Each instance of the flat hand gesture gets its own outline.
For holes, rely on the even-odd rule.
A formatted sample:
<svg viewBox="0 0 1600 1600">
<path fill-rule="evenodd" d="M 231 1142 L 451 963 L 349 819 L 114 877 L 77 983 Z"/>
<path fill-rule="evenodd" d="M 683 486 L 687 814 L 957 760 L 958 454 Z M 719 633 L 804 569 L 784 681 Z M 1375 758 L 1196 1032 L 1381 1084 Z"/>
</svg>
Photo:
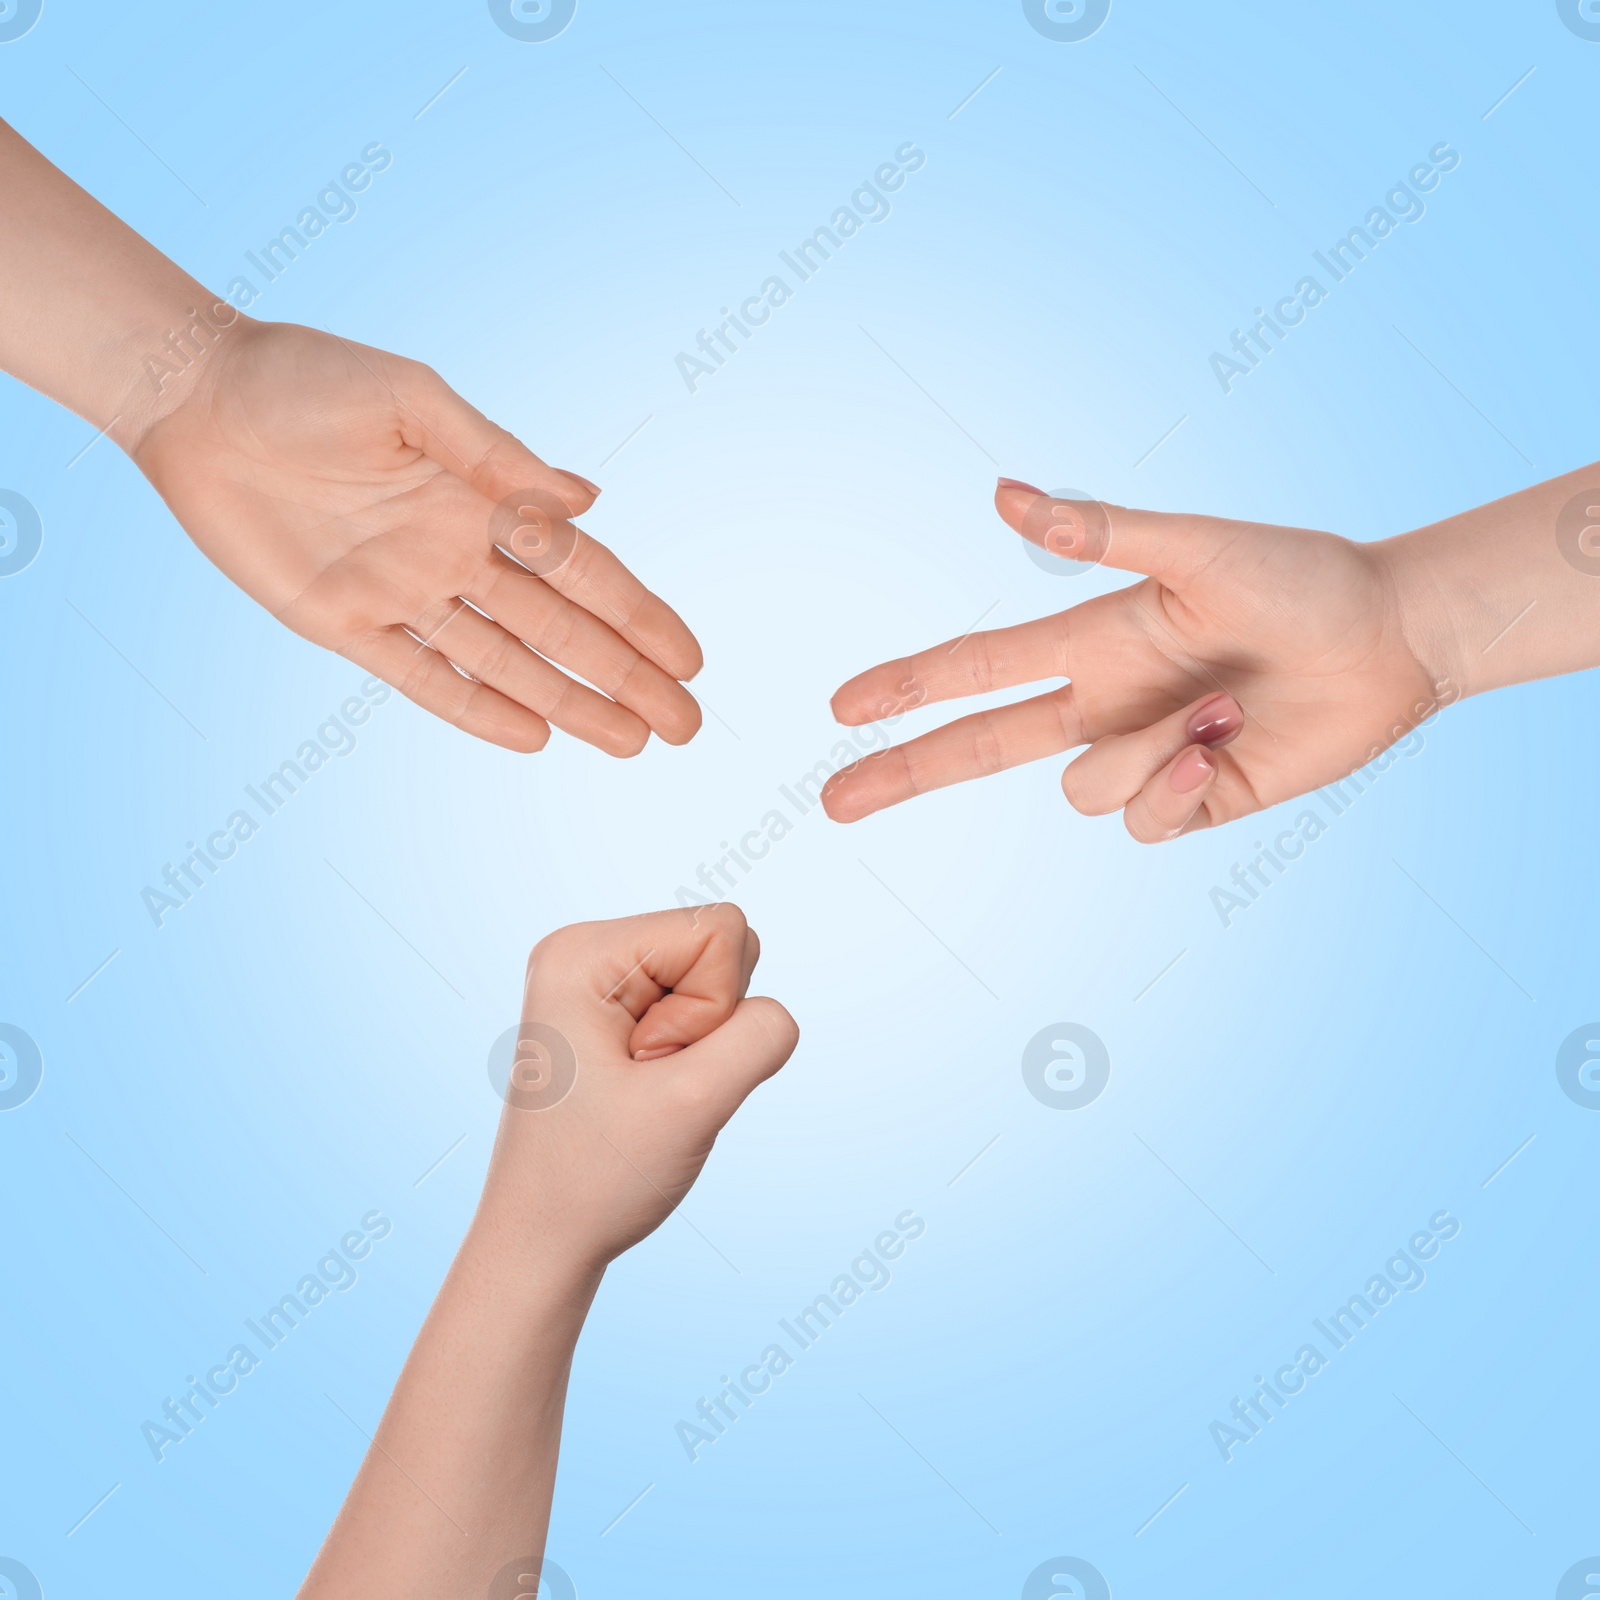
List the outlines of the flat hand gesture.
<svg viewBox="0 0 1600 1600">
<path fill-rule="evenodd" d="M 698 644 L 676 613 L 569 519 L 590 508 L 598 491 L 586 480 L 550 467 L 461 399 L 430 368 L 294 324 L 259 324 L 242 317 L 221 336 L 184 400 L 149 428 L 130 452 L 195 542 L 222 571 L 291 629 L 366 668 L 436 715 L 485 740 L 524 752 L 544 746 L 552 724 L 616 756 L 638 753 L 652 730 L 669 743 L 684 744 L 700 727 L 699 707 L 681 684 L 702 665 Z"/>
<path fill-rule="evenodd" d="M 1383 545 L 1362 545 L 1325 533 L 1055 499 L 1029 486 L 1002 480 L 995 506 L 1009 525 L 1053 554 L 1144 574 L 1142 581 L 1032 623 L 972 635 L 869 670 L 840 687 L 831 704 L 839 722 L 857 726 L 928 703 L 1055 678 L 1069 682 L 1035 698 L 972 715 L 870 757 L 833 776 L 822 794 L 826 810 L 837 821 L 853 821 L 923 792 L 1088 745 L 1064 770 L 1061 788 L 1074 808 L 1091 816 L 1122 810 L 1129 833 L 1147 843 L 1236 818 L 1348 775 L 1425 719 L 1454 692 L 1424 669 L 1407 637 L 1400 592 Z"/>
</svg>

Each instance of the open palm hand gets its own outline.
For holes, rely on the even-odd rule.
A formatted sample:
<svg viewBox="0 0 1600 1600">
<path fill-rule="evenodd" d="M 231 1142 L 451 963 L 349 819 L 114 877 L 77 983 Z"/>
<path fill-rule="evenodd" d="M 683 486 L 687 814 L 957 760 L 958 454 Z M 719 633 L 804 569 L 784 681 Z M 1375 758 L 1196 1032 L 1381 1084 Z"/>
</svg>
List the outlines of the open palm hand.
<svg viewBox="0 0 1600 1600">
<path fill-rule="evenodd" d="M 700 710 L 682 683 L 702 665 L 699 646 L 676 613 L 570 520 L 590 507 L 599 491 L 584 479 L 549 466 L 461 399 L 435 372 L 415 362 L 312 329 L 239 319 L 212 351 L 190 394 L 141 438 L 133 456 L 199 547 L 224 573 L 291 629 L 375 673 L 428 710 L 481 739 L 526 752 L 544 746 L 552 724 L 618 757 L 637 753 L 653 731 L 672 744 L 685 743 L 700 727 Z"/>
</svg>

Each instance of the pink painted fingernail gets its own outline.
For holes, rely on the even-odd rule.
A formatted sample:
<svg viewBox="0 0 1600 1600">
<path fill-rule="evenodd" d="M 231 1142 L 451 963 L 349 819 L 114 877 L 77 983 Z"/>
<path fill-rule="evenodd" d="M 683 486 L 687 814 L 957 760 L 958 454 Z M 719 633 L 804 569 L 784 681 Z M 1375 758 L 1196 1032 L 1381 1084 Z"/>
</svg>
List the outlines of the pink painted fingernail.
<svg viewBox="0 0 1600 1600">
<path fill-rule="evenodd" d="M 997 481 L 998 487 L 1003 488 L 1019 489 L 1037 495 L 1044 495 L 1045 491 L 1025 482 L 1004 477 L 999 477 Z"/>
<path fill-rule="evenodd" d="M 1193 742 L 1215 749 L 1229 742 L 1240 732 L 1244 719 L 1244 713 L 1236 700 L 1226 692 L 1207 698 L 1191 715 L 1186 726 L 1187 737 Z"/>
<path fill-rule="evenodd" d="M 1170 775 L 1170 785 L 1175 792 L 1186 793 L 1196 789 L 1210 777 L 1215 769 L 1205 751 L 1196 746 L 1186 751 L 1174 766 Z"/>
</svg>

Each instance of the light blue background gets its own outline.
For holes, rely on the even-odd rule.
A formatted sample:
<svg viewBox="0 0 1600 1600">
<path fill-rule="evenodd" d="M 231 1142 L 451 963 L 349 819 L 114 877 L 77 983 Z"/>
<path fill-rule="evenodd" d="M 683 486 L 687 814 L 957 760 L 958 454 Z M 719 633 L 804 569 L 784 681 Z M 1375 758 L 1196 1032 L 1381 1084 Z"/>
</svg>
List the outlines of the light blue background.
<svg viewBox="0 0 1600 1600">
<path fill-rule="evenodd" d="M 421 357 L 543 455 L 605 483 L 589 527 L 680 608 L 706 645 L 707 728 L 691 747 L 615 764 L 563 738 L 532 760 L 475 745 L 397 699 L 159 931 L 139 893 L 314 731 L 360 676 L 274 624 L 200 558 L 132 466 L 77 419 L 6 379 L 0 389 L 0 475 L 44 520 L 39 558 L 0 586 L 6 749 L 2 1020 L 38 1041 L 45 1078 L 31 1101 L 1 1116 L 0 1547 L 57 1595 L 283 1596 L 299 1581 L 336 1509 L 475 1200 L 497 1113 L 484 1058 L 515 1015 L 526 948 L 552 926 L 661 906 L 835 745 L 827 695 L 862 666 L 939 639 L 1056 610 L 1122 578 L 1045 575 L 990 511 L 996 471 L 1122 501 L 1388 536 L 1600 456 L 1593 119 L 1600 55 L 1545 3 L 1255 12 L 1120 0 L 1091 39 L 1051 43 L 1011 4 L 626 7 L 589 0 L 555 41 L 516 43 L 481 5 L 250 9 L 47 4 L 34 30 L 0 49 L 4 115 L 92 192 L 218 290 L 372 140 L 395 157 L 359 203 L 251 308 Z M 1064 806 L 1049 762 L 839 828 L 812 812 L 738 890 L 766 945 L 761 978 L 805 1030 L 794 1062 L 739 1115 L 678 1218 L 611 1272 L 577 1354 L 550 1549 L 583 1596 L 1016 1595 L 1041 1561 L 1078 1556 L 1122 1596 L 1544 1595 L 1596 1548 L 1596 1114 L 1559 1091 L 1557 1045 L 1596 1015 L 1596 681 L 1586 675 L 1455 706 L 1256 903 L 1223 928 L 1207 893 L 1305 805 L 1151 851 Z M 894 1271 L 693 1465 L 673 1429 L 906 1207 L 928 1223 Z M 1441 140 L 1462 164 L 1284 346 L 1224 396 L 1206 361 Z M 1462 1228 L 1407 1293 L 1227 1465 L 1206 1430 L 1441 1208 Z M 693 396 L 673 360 L 908 139 L 928 155 L 892 206 Z M 395 1231 L 238 1391 L 158 1465 L 138 1430 L 374 1207 Z M 1061 1020 L 1094 1029 L 1112 1054 L 1110 1087 L 1083 1111 L 1047 1110 L 1022 1083 L 1025 1042 Z"/>
</svg>

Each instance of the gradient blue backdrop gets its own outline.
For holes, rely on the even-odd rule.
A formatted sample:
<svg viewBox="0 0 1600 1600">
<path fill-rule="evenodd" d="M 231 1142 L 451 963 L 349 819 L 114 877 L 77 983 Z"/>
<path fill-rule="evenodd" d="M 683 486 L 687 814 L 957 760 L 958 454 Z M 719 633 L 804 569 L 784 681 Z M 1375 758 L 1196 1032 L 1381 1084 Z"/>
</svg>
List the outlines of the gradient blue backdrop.
<svg viewBox="0 0 1600 1600">
<path fill-rule="evenodd" d="M 32 31 L 0 47 L 3 114 L 79 181 L 218 291 L 371 142 L 393 162 L 251 308 L 421 357 L 543 455 L 605 483 L 589 527 L 680 608 L 706 645 L 705 732 L 618 765 L 561 737 L 536 759 L 477 746 L 395 698 L 187 905 L 153 927 L 140 893 L 358 689 L 359 674 L 279 628 L 199 557 L 134 468 L 80 420 L 8 380 L 0 384 L 0 484 L 38 509 L 43 548 L 0 587 L 6 754 L 1 1019 L 38 1043 L 42 1084 L 1 1117 L 0 1550 L 48 1595 L 280 1596 L 294 1589 L 332 1517 L 476 1198 L 497 1112 L 485 1059 L 516 1013 L 525 950 L 554 925 L 662 906 L 835 746 L 829 692 L 868 663 L 968 630 L 1054 611 L 1122 578 L 1045 574 L 989 509 L 996 471 L 1118 500 L 1386 536 L 1571 469 L 1600 455 L 1593 122 L 1600 49 L 1550 3 L 1257 12 L 1119 0 L 1092 37 L 1054 42 L 1014 4 L 645 7 L 585 0 L 558 38 L 519 42 L 479 3 L 228 10 L 46 2 Z M 1064 806 L 1050 762 L 840 828 L 811 812 L 738 890 L 766 945 L 761 980 L 802 1022 L 800 1052 L 731 1126 L 682 1213 L 610 1273 L 578 1352 L 549 1551 L 583 1596 L 1019 1595 L 1040 1564 L 1074 1556 L 1123 1596 L 1546 1595 L 1600 1544 L 1595 1495 L 1596 1112 L 1560 1090 L 1556 1049 L 1596 1016 L 1596 681 L 1584 675 L 1453 707 L 1250 908 L 1222 925 L 1209 890 L 1306 805 L 1150 851 Z M 1442 140 L 1461 164 L 1286 343 L 1225 395 L 1207 361 Z M 674 1428 L 909 1207 L 927 1229 L 759 1405 L 690 1463 Z M 927 163 L 750 344 L 690 394 L 674 360 L 908 140 Z M 1208 1429 L 1442 1209 L 1461 1231 L 1308 1389 L 1225 1464 Z M 375 1208 L 393 1232 L 191 1436 L 154 1460 L 140 1428 Z M 1106 1041 L 1110 1085 L 1083 1110 L 1052 1110 L 1028 1092 L 1019 1064 L 1030 1037 L 1066 1021 Z M 1098 1592 L 1047 1568 L 1028 1595 Z"/>
</svg>

